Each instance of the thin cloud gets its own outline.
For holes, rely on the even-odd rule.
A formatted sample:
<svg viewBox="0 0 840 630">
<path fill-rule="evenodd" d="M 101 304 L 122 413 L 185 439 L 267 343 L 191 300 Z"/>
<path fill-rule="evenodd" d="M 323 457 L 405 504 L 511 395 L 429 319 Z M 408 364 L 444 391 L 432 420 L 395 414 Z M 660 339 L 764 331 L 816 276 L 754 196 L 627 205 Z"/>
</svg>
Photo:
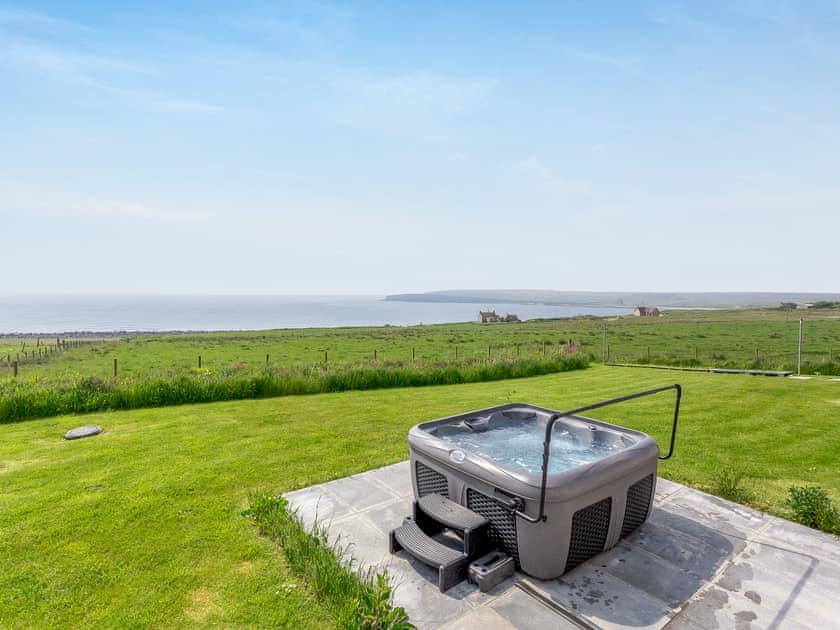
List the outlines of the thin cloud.
<svg viewBox="0 0 840 630">
<path fill-rule="evenodd" d="M 588 180 L 569 177 L 557 166 L 535 156 L 530 156 L 512 163 L 514 173 L 523 174 L 533 177 L 555 187 L 556 191 L 563 191 L 570 194 L 588 192 L 591 188 L 591 184 Z"/>
<path fill-rule="evenodd" d="M 801 14 L 790 10 L 801 6 L 776 2 L 754 1 L 740 2 L 735 6 L 738 12 L 751 18 L 771 25 L 795 44 L 800 46 L 815 58 L 836 65 L 840 64 L 840 53 L 836 41 L 836 33 L 824 31 L 825 23 L 837 22 L 840 18 L 840 3 L 828 9 L 829 17 L 834 19 L 819 19 L 813 16 L 809 19 L 803 18 Z"/>
<path fill-rule="evenodd" d="M 430 142 L 444 142 L 453 131 L 450 124 L 453 119 L 476 107 L 496 90 L 501 81 L 494 78 L 467 79 L 449 77 L 430 72 L 421 71 L 388 76 L 374 76 L 364 74 L 349 78 L 345 72 L 337 76 L 334 85 L 340 95 L 333 107 L 332 118 L 337 123 Z"/>
<path fill-rule="evenodd" d="M 564 48 L 559 51 L 568 57 L 597 65 L 623 70 L 632 69 L 640 65 L 640 58 L 632 57 L 617 56 L 575 48 Z"/>
<path fill-rule="evenodd" d="M 129 100 L 131 104 L 144 109 L 166 113 L 181 114 L 214 114 L 232 111 L 229 107 L 204 101 L 173 96 L 160 92 L 104 87 L 102 87 Z"/>
<path fill-rule="evenodd" d="M 675 6 L 662 6 L 655 9 L 649 14 L 652 21 L 663 26 L 699 34 L 704 37 L 713 38 L 717 38 L 731 31 L 718 24 L 696 18 L 686 13 Z"/>
<path fill-rule="evenodd" d="M 249 17 L 241 16 L 220 18 L 219 23 L 231 29 L 272 39 L 287 46 L 298 47 L 308 50 L 316 50 L 324 48 L 326 44 L 325 40 L 317 30 L 306 26 L 298 21 L 285 20 L 272 17 Z"/>
<path fill-rule="evenodd" d="M 49 216 L 76 217 L 86 217 L 106 219 L 129 219 L 174 224 L 194 224 L 217 219 L 212 213 L 191 211 L 158 206 L 153 204 L 142 203 L 120 199 L 79 196 L 71 194 L 52 195 L 44 194 L 37 196 L 4 194 L 0 210 L 10 213 L 32 213 Z"/>
<path fill-rule="evenodd" d="M 20 214 L 67 218 L 95 219 L 99 222 L 107 221 L 124 226 L 135 224 L 157 224 L 173 230 L 189 230 L 192 235 L 197 229 L 240 241 L 250 243 L 255 241 L 286 249 L 300 249 L 324 255 L 350 255 L 356 250 L 359 240 L 377 232 L 372 225 L 361 225 L 359 217 L 348 213 L 319 208 L 275 208 L 257 213 L 228 208 L 202 208 L 198 210 L 188 207 L 164 205 L 126 199 L 79 195 L 71 192 L 31 195 L 3 192 L 0 196 L 0 214 Z M 334 233 L 352 237 L 339 240 L 313 239 L 300 240 L 306 235 L 323 235 L 323 226 L 326 221 L 336 226 L 345 223 Z"/>
<path fill-rule="evenodd" d="M 359 86 L 359 95 L 373 104 L 389 108 L 429 110 L 445 115 L 455 115 L 463 112 L 486 98 L 499 84 L 499 79 L 455 79 L 428 72 L 416 72 L 375 79 Z"/>
<path fill-rule="evenodd" d="M 18 66 L 65 81 L 73 81 L 92 82 L 96 77 L 106 75 L 124 75 L 128 74 L 161 75 L 157 69 L 125 59 L 98 54 L 81 53 L 64 47 L 59 47 L 27 40 L 9 40 L 0 39 L 0 50 L 4 50 L 9 61 Z"/>
<path fill-rule="evenodd" d="M 167 76 L 155 66 L 105 54 L 94 54 L 78 51 L 66 46 L 58 46 L 22 38 L 14 39 L 0 37 L 0 53 L 4 53 L 7 63 L 40 76 L 45 76 L 62 83 L 78 84 L 123 98 L 129 99 L 132 105 L 155 112 L 178 114 L 209 114 L 229 111 L 228 107 L 198 99 L 172 94 L 159 90 L 124 87 L 140 80 L 149 81 Z"/>
<path fill-rule="evenodd" d="M 67 31 L 67 30 L 89 32 L 94 31 L 90 27 L 62 18 L 58 18 L 40 12 L 14 7 L 0 6 L 0 26 L 9 25 L 19 28 L 21 27 L 50 32 Z"/>
<path fill-rule="evenodd" d="M 290 5 L 277 5 L 269 11 L 251 11 L 220 17 L 217 21 L 227 28 L 270 40 L 307 53 L 319 53 L 328 52 L 334 48 L 335 44 L 351 31 L 354 19 L 354 9 L 342 6 L 322 3 L 307 3 L 296 7 L 297 11 L 290 11 Z M 288 17 L 288 13 L 294 13 L 296 17 Z"/>
</svg>

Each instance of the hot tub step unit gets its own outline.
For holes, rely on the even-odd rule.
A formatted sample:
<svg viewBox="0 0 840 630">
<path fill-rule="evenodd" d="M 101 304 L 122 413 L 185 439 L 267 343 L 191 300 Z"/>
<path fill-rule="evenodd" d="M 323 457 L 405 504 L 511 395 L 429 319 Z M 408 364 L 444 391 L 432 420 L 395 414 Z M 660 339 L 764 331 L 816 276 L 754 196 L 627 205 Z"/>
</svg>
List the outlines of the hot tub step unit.
<svg viewBox="0 0 840 630">
<path fill-rule="evenodd" d="M 472 558 L 488 550 L 488 537 L 489 521 L 483 516 L 449 499 L 438 494 L 431 494 L 422 497 L 414 503 L 414 519 L 425 533 L 432 535 L 446 528 L 455 531 L 463 541 L 464 553 Z"/>
<path fill-rule="evenodd" d="M 424 513 L 443 525 L 452 529 L 465 530 L 474 530 L 487 525 L 489 520 L 479 514 L 449 499 L 438 494 L 430 494 L 420 498 L 417 502 L 418 506 Z"/>
<path fill-rule="evenodd" d="M 390 546 L 391 554 L 403 549 L 422 562 L 438 569 L 438 586 L 440 591 L 444 592 L 464 580 L 467 576 L 467 568 L 471 559 L 467 554 L 447 546 L 435 540 L 422 531 L 413 519 L 407 517 L 401 526 L 391 531 L 390 536 Z"/>
<path fill-rule="evenodd" d="M 438 568 L 439 574 L 439 587 L 442 592 L 466 578 L 468 564 L 474 559 L 490 550 L 491 546 L 488 535 L 490 523 L 485 517 L 439 494 L 433 493 L 422 497 L 413 503 L 413 518 L 406 518 L 402 525 L 390 533 L 390 544 L 392 553 L 403 549 L 426 564 Z M 437 541 L 431 537 L 445 530 L 454 533 L 462 545 L 462 550 L 454 549 Z"/>
</svg>

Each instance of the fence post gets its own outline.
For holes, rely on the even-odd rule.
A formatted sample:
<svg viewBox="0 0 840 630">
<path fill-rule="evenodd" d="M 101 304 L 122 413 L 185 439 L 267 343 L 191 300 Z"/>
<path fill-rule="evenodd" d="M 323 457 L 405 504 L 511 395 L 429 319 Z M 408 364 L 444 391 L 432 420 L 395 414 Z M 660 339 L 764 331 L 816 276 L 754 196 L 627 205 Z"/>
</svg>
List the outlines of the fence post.
<svg viewBox="0 0 840 630">
<path fill-rule="evenodd" d="M 114 357 L 113 362 L 113 376 L 116 377 L 118 372 L 118 359 Z"/>
<path fill-rule="evenodd" d="M 266 364 L 269 364 L 269 355 L 270 354 L 266 353 Z"/>
<path fill-rule="evenodd" d="M 416 360 L 415 359 L 415 347 L 412 347 L 412 361 Z"/>
<path fill-rule="evenodd" d="M 18 376 L 18 361 L 15 361 L 13 364 L 13 376 L 16 377 Z"/>
<path fill-rule="evenodd" d="M 327 363 L 328 361 L 328 351 L 325 350 L 324 353 L 324 363 Z"/>
<path fill-rule="evenodd" d="M 546 343 L 544 340 L 542 343 L 542 354 L 545 358 L 546 352 Z"/>
<path fill-rule="evenodd" d="M 457 362 L 458 358 L 458 346 L 456 343 L 455 348 L 455 359 Z"/>
<path fill-rule="evenodd" d="M 373 354 L 374 361 L 378 360 L 377 359 L 377 351 L 378 350 L 374 349 Z"/>
<path fill-rule="evenodd" d="M 757 363 L 758 363 L 759 359 L 759 350 L 756 346 L 755 351 L 754 362 Z"/>
<path fill-rule="evenodd" d="M 491 346 L 492 345 L 488 344 L 488 359 L 491 358 Z"/>
<path fill-rule="evenodd" d="M 651 347 L 647 346 L 647 360 L 650 361 L 650 348 Z"/>
<path fill-rule="evenodd" d="M 694 357 L 696 361 L 699 360 L 699 351 L 697 346 L 695 346 L 694 349 Z"/>
<path fill-rule="evenodd" d="M 202 365 L 202 359 L 201 355 L 198 355 L 198 368 L 201 369 Z"/>
</svg>

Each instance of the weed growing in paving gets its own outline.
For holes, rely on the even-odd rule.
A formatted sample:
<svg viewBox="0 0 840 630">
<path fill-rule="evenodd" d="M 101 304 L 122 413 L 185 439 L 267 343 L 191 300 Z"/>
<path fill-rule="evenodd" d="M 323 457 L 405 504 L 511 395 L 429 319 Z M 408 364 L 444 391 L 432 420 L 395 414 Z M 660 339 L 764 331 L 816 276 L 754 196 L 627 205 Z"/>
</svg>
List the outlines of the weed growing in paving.
<svg viewBox="0 0 840 630">
<path fill-rule="evenodd" d="M 414 627 L 408 622 L 408 616 L 402 608 L 392 606 L 392 596 L 387 574 L 367 570 L 357 574 L 342 563 L 342 559 L 349 559 L 347 549 L 329 542 L 326 529 L 316 522 L 311 531 L 306 530 L 291 511 L 285 498 L 263 494 L 257 494 L 250 497 L 250 508 L 244 513 L 256 522 L 261 533 L 278 543 L 292 570 L 306 580 L 331 610 L 342 627 L 378 630 L 407 630 Z"/>
<path fill-rule="evenodd" d="M 790 495 L 785 504 L 793 510 L 796 520 L 807 526 L 831 533 L 840 534 L 840 515 L 823 488 L 816 486 L 793 486 L 788 489 Z"/>
<path fill-rule="evenodd" d="M 748 489 L 743 486 L 742 482 L 747 475 L 745 471 L 741 468 L 736 466 L 727 466 L 714 475 L 712 491 L 716 495 L 729 500 L 742 503 L 749 503 L 753 498 L 753 493 Z"/>
</svg>

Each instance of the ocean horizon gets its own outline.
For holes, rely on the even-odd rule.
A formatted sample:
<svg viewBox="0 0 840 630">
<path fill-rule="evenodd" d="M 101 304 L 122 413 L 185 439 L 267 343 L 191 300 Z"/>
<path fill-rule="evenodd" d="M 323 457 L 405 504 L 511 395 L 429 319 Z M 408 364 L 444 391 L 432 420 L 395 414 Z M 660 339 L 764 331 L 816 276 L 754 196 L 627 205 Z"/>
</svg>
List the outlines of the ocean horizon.
<svg viewBox="0 0 840 630">
<path fill-rule="evenodd" d="M 7 295 L 0 297 L 0 334 L 39 334 L 79 332 L 101 333 L 140 332 L 265 330 L 283 328 L 324 328 L 354 326 L 403 326 L 474 321 L 480 309 L 517 314 L 522 320 L 590 315 L 622 315 L 632 312 L 631 308 L 576 306 L 494 302 L 486 303 L 405 302 L 386 300 L 384 295 L 234 295 Z"/>
</svg>

